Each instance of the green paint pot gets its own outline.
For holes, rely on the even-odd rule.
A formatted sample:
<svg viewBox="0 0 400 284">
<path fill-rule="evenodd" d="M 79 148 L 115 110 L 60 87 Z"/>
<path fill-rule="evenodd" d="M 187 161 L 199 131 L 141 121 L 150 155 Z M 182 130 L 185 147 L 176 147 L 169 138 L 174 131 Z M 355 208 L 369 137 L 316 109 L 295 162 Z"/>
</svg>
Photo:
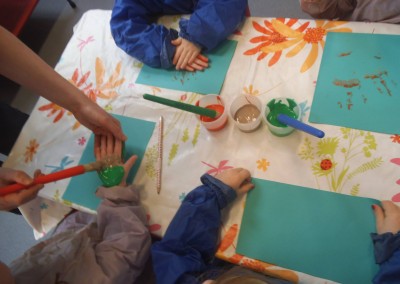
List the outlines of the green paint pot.
<svg viewBox="0 0 400 284">
<path fill-rule="evenodd" d="M 290 117 L 297 119 L 301 116 L 300 109 L 297 104 L 293 99 L 280 97 L 282 98 L 277 98 L 273 99 L 266 104 L 264 108 L 264 114 L 263 116 L 264 120 L 267 124 L 268 128 L 271 132 L 273 134 L 277 136 L 282 137 L 286 136 L 290 134 L 295 130 L 294 128 L 281 123 L 278 121 L 277 116 L 280 114 L 284 114 Z"/>
<path fill-rule="evenodd" d="M 111 166 L 97 172 L 100 179 L 105 187 L 110 187 L 115 186 L 120 184 L 124 176 L 124 170 L 123 166 Z"/>
</svg>

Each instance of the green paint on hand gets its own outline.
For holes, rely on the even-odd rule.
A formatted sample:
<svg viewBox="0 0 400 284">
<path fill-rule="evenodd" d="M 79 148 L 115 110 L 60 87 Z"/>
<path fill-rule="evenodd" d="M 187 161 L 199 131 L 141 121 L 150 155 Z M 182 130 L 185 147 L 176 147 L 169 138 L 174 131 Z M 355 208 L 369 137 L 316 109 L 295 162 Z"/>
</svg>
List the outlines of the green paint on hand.
<svg viewBox="0 0 400 284">
<path fill-rule="evenodd" d="M 297 119 L 297 116 L 294 110 L 294 109 L 297 105 L 295 101 L 291 99 L 287 99 L 287 101 L 289 105 L 287 105 L 281 102 L 281 100 L 277 101 L 274 99 L 267 104 L 268 108 L 269 107 L 270 111 L 267 116 L 267 120 L 273 125 L 279 127 L 287 127 L 287 125 L 282 123 L 278 121 L 277 116 L 280 114 L 284 114 L 290 117 Z"/>
<path fill-rule="evenodd" d="M 124 170 L 123 166 L 109 166 L 111 167 L 107 167 L 100 171 L 98 171 L 98 175 L 100 179 L 105 187 L 110 187 L 115 186 L 120 184 L 124 176 Z"/>
</svg>

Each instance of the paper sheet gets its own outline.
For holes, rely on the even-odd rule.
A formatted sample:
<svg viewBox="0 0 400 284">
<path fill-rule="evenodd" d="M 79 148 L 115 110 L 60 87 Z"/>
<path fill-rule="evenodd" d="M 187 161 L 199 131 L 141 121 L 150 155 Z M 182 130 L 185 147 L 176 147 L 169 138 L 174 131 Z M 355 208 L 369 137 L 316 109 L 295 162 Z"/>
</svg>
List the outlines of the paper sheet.
<svg viewBox="0 0 400 284">
<path fill-rule="evenodd" d="M 238 240 L 237 253 L 294 270 L 341 283 L 370 283 L 378 268 L 374 261 L 372 241 L 369 234 L 375 231 L 375 221 L 371 205 L 380 203 L 377 200 L 357 197 L 318 190 L 253 178 L 256 187 L 248 194 Z"/>
<path fill-rule="evenodd" d="M 230 40 L 226 40 L 210 53 L 204 54 L 208 57 L 210 67 L 202 71 L 193 72 L 179 71 L 172 69 L 167 70 L 154 68 L 144 65 L 136 81 L 137 84 L 142 84 L 177 90 L 188 91 L 203 94 L 219 94 L 221 89 L 228 69 L 237 45 L 237 41 Z"/>
<path fill-rule="evenodd" d="M 134 154 L 138 155 L 138 158 L 128 177 L 127 181 L 132 182 L 142 160 L 148 143 L 154 131 L 155 123 L 153 122 L 117 115 L 114 115 L 121 123 L 124 133 L 129 137 L 125 144 L 125 157 L 128 157 Z M 95 194 L 96 189 L 102 184 L 96 172 L 89 172 L 82 175 L 76 176 L 72 178 L 62 198 L 76 204 L 96 210 L 101 200 Z M 94 135 L 92 134 L 82 155 L 79 164 L 86 164 L 95 161 L 94 152 Z"/>
<path fill-rule="evenodd" d="M 400 59 L 398 55 L 398 46 L 400 46 L 400 36 L 396 35 L 370 34 L 344 33 L 328 33 L 320 68 L 309 120 L 312 122 L 329 124 L 391 134 L 400 133 L 400 127 L 398 122 L 400 118 L 398 107 L 400 103 L 400 81 L 397 75 L 399 73 Z"/>
</svg>

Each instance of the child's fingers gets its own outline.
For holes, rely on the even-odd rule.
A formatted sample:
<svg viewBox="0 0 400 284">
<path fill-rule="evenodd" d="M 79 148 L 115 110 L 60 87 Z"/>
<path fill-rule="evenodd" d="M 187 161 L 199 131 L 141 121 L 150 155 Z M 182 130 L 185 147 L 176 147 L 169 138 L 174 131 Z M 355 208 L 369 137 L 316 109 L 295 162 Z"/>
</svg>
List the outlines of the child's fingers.
<svg viewBox="0 0 400 284">
<path fill-rule="evenodd" d="M 194 62 L 199 54 L 199 51 L 195 51 L 191 53 L 188 61 L 188 65 L 189 64 L 195 63 Z"/>
<path fill-rule="evenodd" d="M 376 218 L 376 223 L 378 228 L 383 222 L 384 220 L 384 213 L 382 208 L 378 205 L 374 205 L 376 204 L 372 205 L 373 210 Z"/>
<path fill-rule="evenodd" d="M 190 66 L 193 70 L 201 71 L 204 70 L 204 67 L 197 64 L 197 63 L 193 63 L 189 65 L 186 67 Z"/>
<path fill-rule="evenodd" d="M 171 43 L 175 46 L 177 46 L 181 44 L 182 42 L 182 38 L 177 37 L 179 38 L 176 39 L 171 41 Z"/>
<path fill-rule="evenodd" d="M 187 65 L 185 69 L 185 70 L 190 72 L 194 72 L 196 70 L 192 67 L 190 66 L 192 65 Z"/>
<path fill-rule="evenodd" d="M 115 140 L 114 149 L 114 155 L 116 155 L 118 157 L 122 157 L 122 141 L 118 139 Z"/>
<path fill-rule="evenodd" d="M 208 67 L 208 63 L 201 60 L 197 58 L 196 58 L 194 62 L 195 63 L 198 65 L 203 66 L 201 67 L 206 68 Z"/>
<path fill-rule="evenodd" d="M 189 54 L 186 50 L 185 52 L 183 52 L 177 64 L 177 67 L 180 69 L 185 69 L 188 63 L 190 56 L 190 52 Z"/>
<path fill-rule="evenodd" d="M 254 188 L 254 184 L 253 183 L 245 182 L 245 183 L 241 185 L 239 190 L 240 190 L 241 193 L 246 193 L 252 189 Z"/>
<path fill-rule="evenodd" d="M 208 63 L 209 59 L 205 56 L 201 54 L 198 54 L 197 58 L 204 62 Z"/>
<path fill-rule="evenodd" d="M 181 56 L 183 51 L 181 47 L 180 49 L 179 47 L 177 48 L 176 49 L 173 60 L 173 65 L 177 65 L 178 62 Z"/>
</svg>

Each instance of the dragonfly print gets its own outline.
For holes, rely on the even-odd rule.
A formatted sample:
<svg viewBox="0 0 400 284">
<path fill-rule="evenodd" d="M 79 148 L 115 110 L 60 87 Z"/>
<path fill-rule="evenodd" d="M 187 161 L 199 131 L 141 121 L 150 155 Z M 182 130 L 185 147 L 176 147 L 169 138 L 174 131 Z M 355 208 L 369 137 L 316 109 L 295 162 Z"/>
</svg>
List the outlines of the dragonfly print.
<svg viewBox="0 0 400 284">
<path fill-rule="evenodd" d="M 208 174 L 212 175 L 216 175 L 224 171 L 225 170 L 233 168 L 232 166 L 226 166 L 226 164 L 230 161 L 228 160 L 223 160 L 219 162 L 218 166 L 214 166 L 203 161 L 200 161 L 204 164 L 212 168 L 210 169 L 212 170 L 208 170 L 207 173 Z"/>
<path fill-rule="evenodd" d="M 54 169 L 50 172 L 52 173 L 60 171 L 66 169 L 64 168 L 75 161 L 73 160 L 69 160 L 69 157 L 67 156 L 65 156 L 61 161 L 59 166 L 47 165 L 44 166 L 47 168 Z"/>
</svg>

